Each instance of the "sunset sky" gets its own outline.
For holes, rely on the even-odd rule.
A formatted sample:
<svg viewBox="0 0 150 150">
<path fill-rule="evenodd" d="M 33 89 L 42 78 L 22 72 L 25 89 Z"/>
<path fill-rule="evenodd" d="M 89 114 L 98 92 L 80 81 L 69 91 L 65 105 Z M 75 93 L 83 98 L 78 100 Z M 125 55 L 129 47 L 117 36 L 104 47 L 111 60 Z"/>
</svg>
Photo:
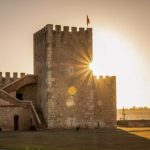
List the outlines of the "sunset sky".
<svg viewBox="0 0 150 150">
<path fill-rule="evenodd" d="M 81 27 L 86 27 L 86 14 L 88 14 L 91 22 L 89 27 L 93 27 L 93 49 L 94 53 L 93 62 L 93 66 L 94 74 L 107 75 L 117 75 L 117 108 L 137 106 L 150 106 L 150 32 L 150 0 L 0 0 L 0 72 L 20 72 L 33 73 L 33 33 L 37 31 L 47 24 L 56 24 Z"/>
</svg>

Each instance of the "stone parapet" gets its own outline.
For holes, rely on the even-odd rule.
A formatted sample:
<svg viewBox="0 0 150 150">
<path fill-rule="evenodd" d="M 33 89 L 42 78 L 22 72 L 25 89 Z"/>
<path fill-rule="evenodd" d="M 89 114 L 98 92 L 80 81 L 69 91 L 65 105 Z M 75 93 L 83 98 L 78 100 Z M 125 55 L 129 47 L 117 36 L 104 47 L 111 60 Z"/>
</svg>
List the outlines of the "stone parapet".
<svg viewBox="0 0 150 150">
<path fill-rule="evenodd" d="M 13 72 L 13 76 L 12 77 L 10 72 L 5 72 L 5 75 L 3 76 L 1 71 L 0 73 L 0 88 L 1 88 L 14 81 L 25 76 L 25 73 L 20 73 L 20 77 L 19 77 L 17 72 Z"/>
<path fill-rule="evenodd" d="M 92 28 L 88 28 L 78 27 L 74 27 L 64 26 L 58 25 L 48 24 L 40 30 L 35 33 L 34 35 L 39 35 L 39 33 L 42 33 L 43 31 L 43 33 L 48 30 L 59 32 L 86 32 L 84 31 L 92 32 Z"/>
</svg>

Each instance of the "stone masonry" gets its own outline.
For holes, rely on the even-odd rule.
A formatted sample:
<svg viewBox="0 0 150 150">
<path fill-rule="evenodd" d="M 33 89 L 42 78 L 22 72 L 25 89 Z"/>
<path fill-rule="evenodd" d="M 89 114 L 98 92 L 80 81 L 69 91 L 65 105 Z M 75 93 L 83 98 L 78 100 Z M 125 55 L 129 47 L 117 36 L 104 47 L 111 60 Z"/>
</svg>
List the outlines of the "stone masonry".
<svg viewBox="0 0 150 150">
<path fill-rule="evenodd" d="M 36 110 L 36 101 L 35 103 L 37 92 L 37 88 L 36 84 L 37 82 L 37 77 L 33 75 L 25 75 L 23 72 L 20 76 L 20 78 L 18 78 L 17 73 L 15 73 L 15 77 L 10 77 L 10 73 L 7 72 L 5 77 L 1 76 L 2 81 L 1 79 L 0 96 L 0 130 L 4 131 L 7 130 L 28 130 L 33 126 L 37 128 L 41 127 L 41 122 Z M 18 94 L 23 96 L 22 97 L 18 98 Z"/>
<path fill-rule="evenodd" d="M 73 27 L 69 30 L 68 26 L 63 27 L 63 30 L 60 25 L 56 25 L 54 30 L 53 25 L 47 25 L 42 29 L 34 34 L 34 74 L 38 76 L 38 84 L 37 88 L 38 92 L 37 101 L 38 108 L 42 111 L 44 117 L 48 128 L 66 128 L 81 127 L 85 128 L 90 127 L 90 128 L 107 127 L 116 127 L 116 76 L 110 76 L 112 77 L 107 76 L 104 78 L 100 76 L 99 79 L 93 76 L 92 72 L 89 68 L 89 64 L 91 63 L 92 59 L 92 29 L 90 28 L 85 29 Z"/>
</svg>

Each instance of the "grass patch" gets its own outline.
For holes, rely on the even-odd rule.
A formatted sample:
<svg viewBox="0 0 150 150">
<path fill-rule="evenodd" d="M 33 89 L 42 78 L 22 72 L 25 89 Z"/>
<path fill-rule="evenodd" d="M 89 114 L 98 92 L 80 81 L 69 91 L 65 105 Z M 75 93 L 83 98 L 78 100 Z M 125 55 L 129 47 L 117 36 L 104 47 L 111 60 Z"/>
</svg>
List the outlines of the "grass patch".
<svg viewBox="0 0 150 150">
<path fill-rule="evenodd" d="M 78 130 L 80 131 L 72 130 L 49 130 L 33 132 L 0 132 L 0 149 L 3 148 L 7 150 L 140 150 L 142 149 L 147 150 L 150 146 L 150 128 L 120 128 L 116 129 L 83 129 Z"/>
<path fill-rule="evenodd" d="M 3 147 L 3 146 L 1 147 L 5 150 L 48 150 L 40 146 L 36 145 L 8 145 L 10 146 L 7 146 Z M 0 148 L 0 150 L 1 150 L 1 149 Z"/>
</svg>

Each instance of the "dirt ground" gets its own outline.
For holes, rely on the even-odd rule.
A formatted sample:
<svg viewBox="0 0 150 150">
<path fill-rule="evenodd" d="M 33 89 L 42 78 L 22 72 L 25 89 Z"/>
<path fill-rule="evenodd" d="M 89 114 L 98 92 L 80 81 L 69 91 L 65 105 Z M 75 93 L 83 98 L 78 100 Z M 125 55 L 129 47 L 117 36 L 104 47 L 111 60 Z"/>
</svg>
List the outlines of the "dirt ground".
<svg viewBox="0 0 150 150">
<path fill-rule="evenodd" d="M 54 130 L 34 131 L 30 132 L 28 131 L 20 132 L 22 131 L 14 132 L 0 132 L 0 150 L 150 150 L 150 128 L 119 128 L 117 129 L 81 129 L 78 131 L 74 130 L 76 129 L 68 130 Z"/>
</svg>

